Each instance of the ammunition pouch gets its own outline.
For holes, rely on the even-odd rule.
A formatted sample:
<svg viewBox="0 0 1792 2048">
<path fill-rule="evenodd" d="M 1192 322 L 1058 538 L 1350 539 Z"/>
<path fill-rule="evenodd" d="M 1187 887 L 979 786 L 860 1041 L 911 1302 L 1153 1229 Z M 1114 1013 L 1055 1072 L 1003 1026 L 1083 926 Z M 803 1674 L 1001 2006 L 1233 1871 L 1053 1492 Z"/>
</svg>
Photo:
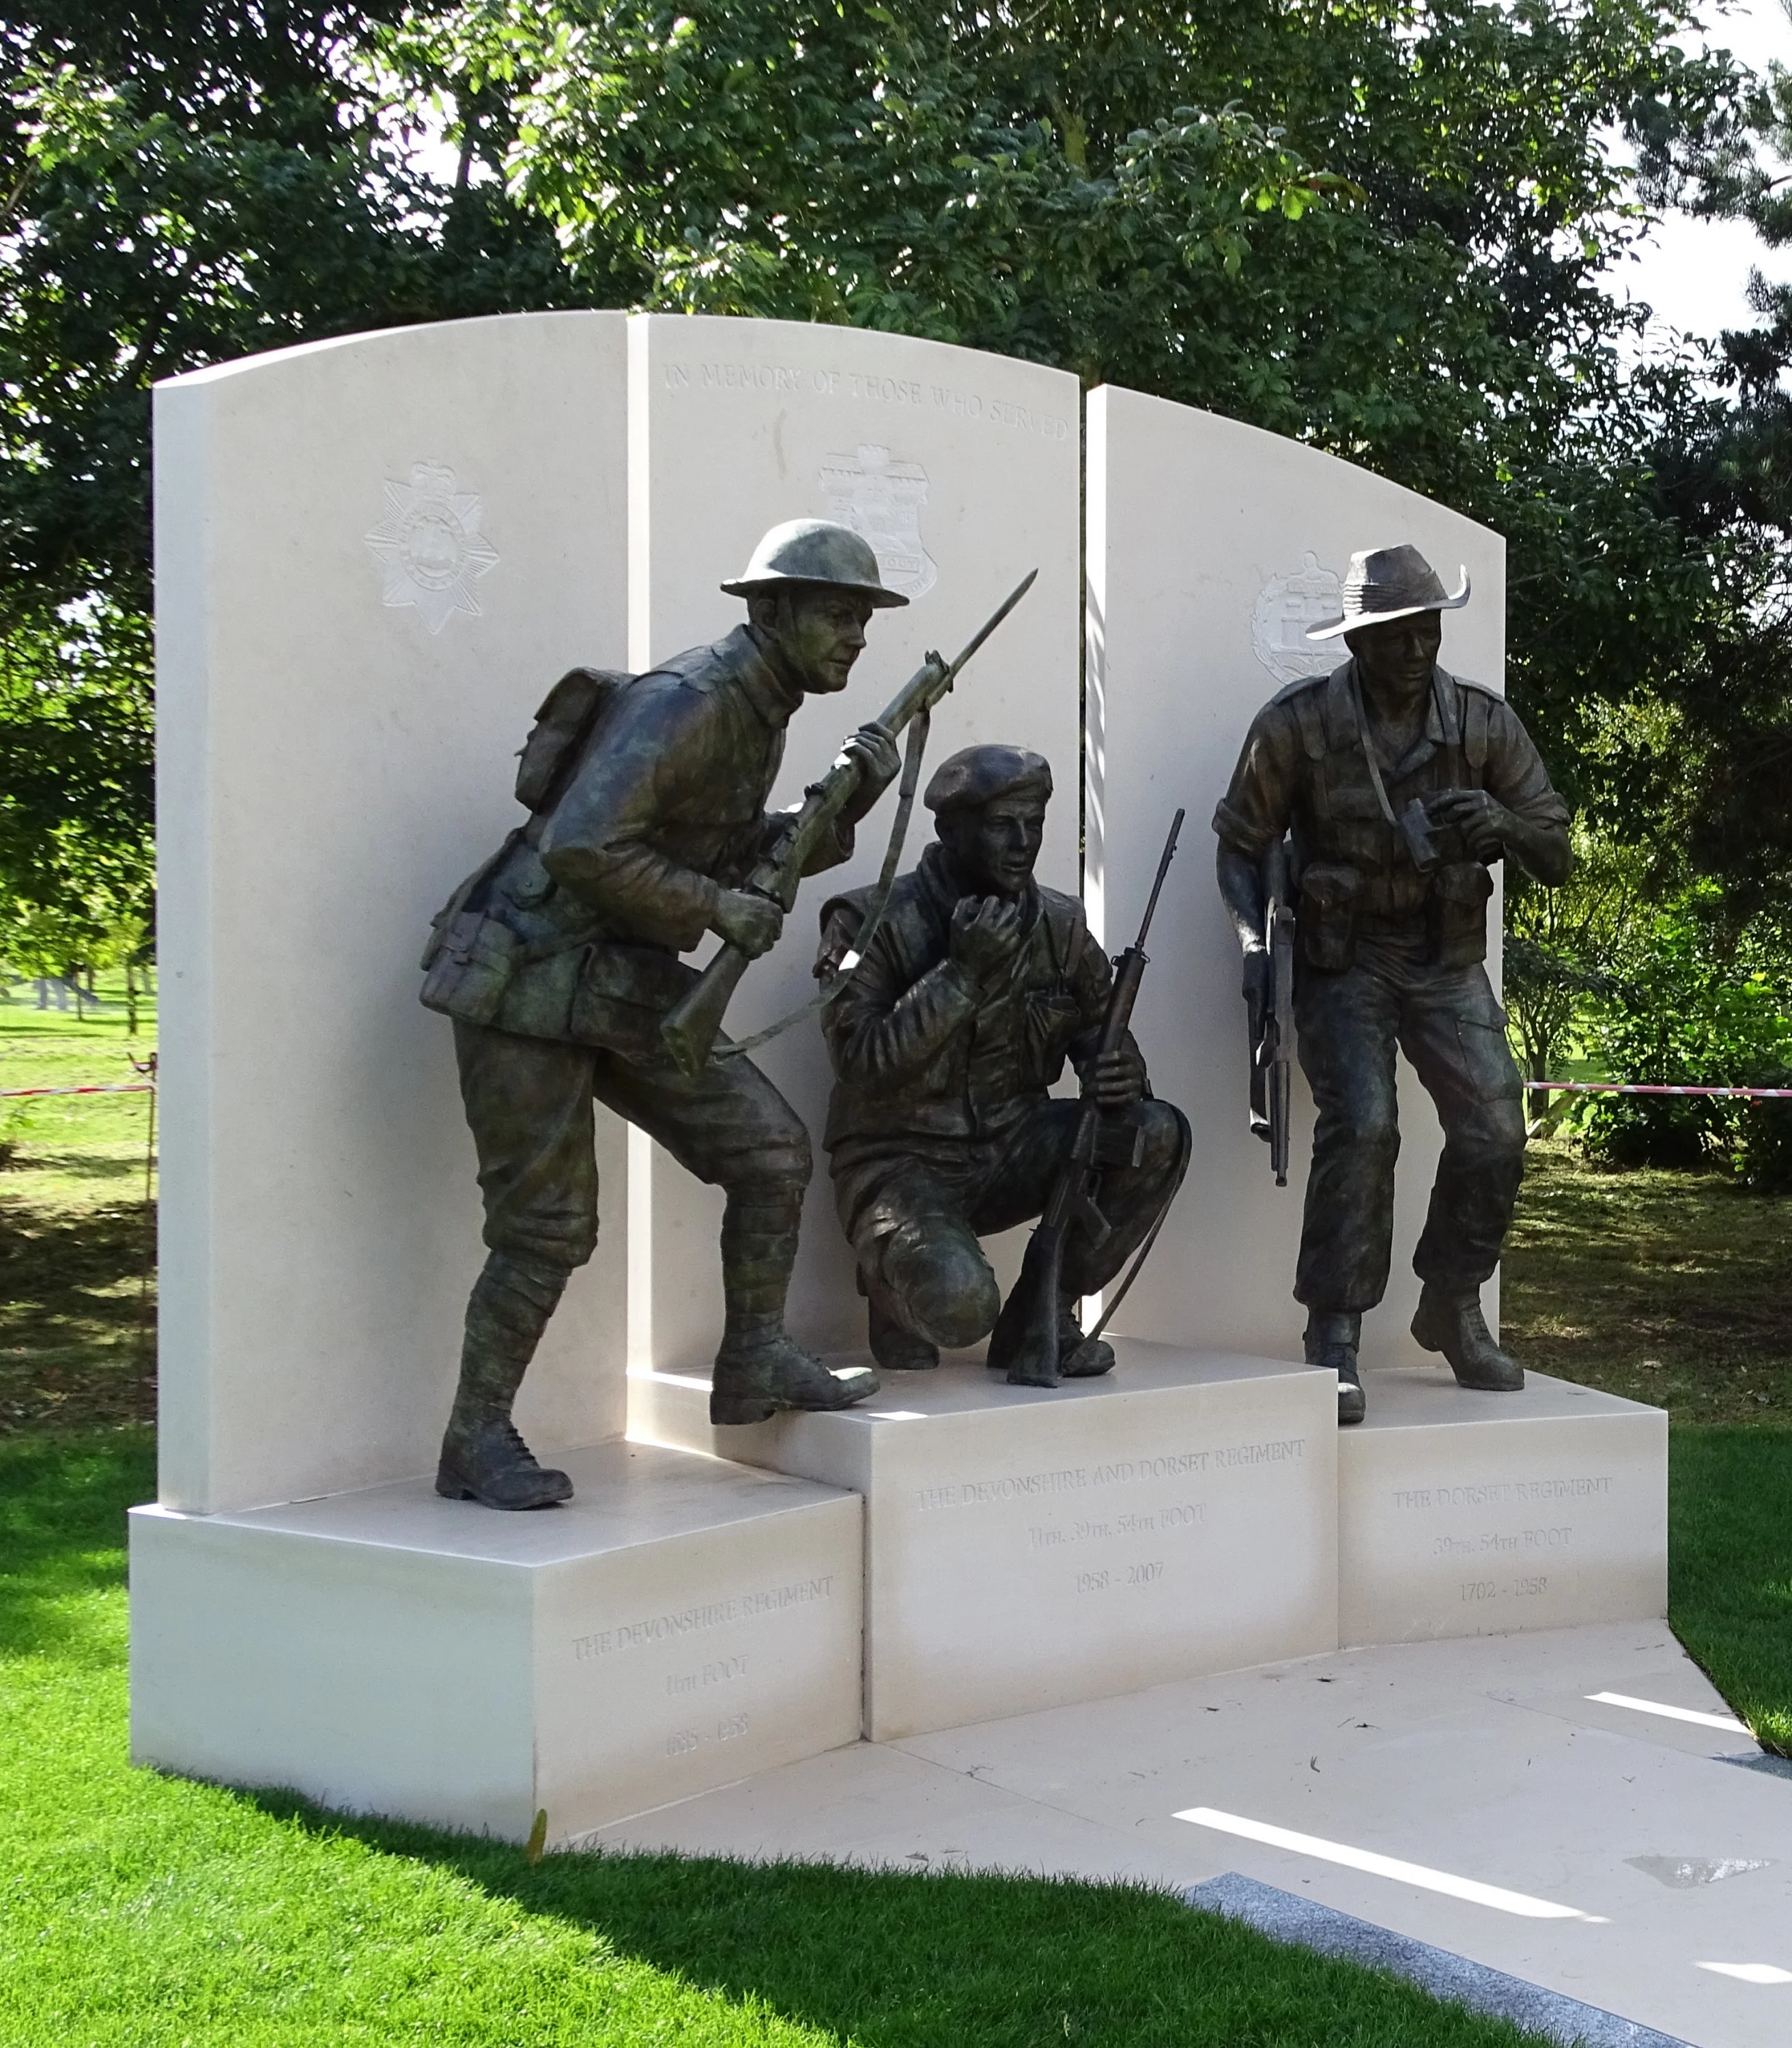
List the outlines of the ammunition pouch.
<svg viewBox="0 0 1792 2048">
<path fill-rule="evenodd" d="M 1358 869 L 1338 863 L 1320 863 L 1308 866 L 1301 872 L 1297 925 L 1302 959 L 1307 965 L 1325 972 L 1341 972 L 1354 964 L 1359 903 L 1363 888 L 1363 877 Z"/>
<path fill-rule="evenodd" d="M 506 925 L 480 910 L 446 911 L 437 921 L 425 959 L 425 976 L 420 998 L 425 1007 L 470 1024 L 488 1025 L 496 1014 L 517 967 L 521 943 Z"/>
<path fill-rule="evenodd" d="M 1459 968 L 1484 961 L 1487 950 L 1487 906 L 1492 892 L 1492 878 L 1487 867 L 1478 861 L 1462 860 L 1442 865 L 1432 874 L 1427 901 L 1429 949 L 1432 960 L 1443 968 Z"/>
</svg>

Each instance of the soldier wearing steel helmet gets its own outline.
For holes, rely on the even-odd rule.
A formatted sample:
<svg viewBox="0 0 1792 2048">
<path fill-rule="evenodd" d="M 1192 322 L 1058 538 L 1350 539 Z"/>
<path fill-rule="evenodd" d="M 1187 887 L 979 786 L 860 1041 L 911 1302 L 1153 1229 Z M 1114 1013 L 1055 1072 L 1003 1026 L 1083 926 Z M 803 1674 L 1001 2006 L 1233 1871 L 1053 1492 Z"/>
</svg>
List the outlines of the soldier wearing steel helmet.
<svg viewBox="0 0 1792 2048">
<path fill-rule="evenodd" d="M 1327 676 L 1292 685 L 1257 714 L 1216 818 L 1219 883 L 1244 950 L 1244 995 L 1258 1015 L 1270 999 L 1263 861 L 1290 832 L 1298 940 L 1293 1003 L 1300 1057 L 1317 1111 L 1294 1294 L 1308 1308 L 1307 1361 L 1338 1375 L 1340 1423 L 1360 1422 L 1366 1410 L 1357 1361 L 1362 1313 L 1380 1301 L 1388 1278 L 1397 1150 L 1396 1049 L 1404 1051 L 1437 1107 L 1445 1141 L 1414 1266 L 1424 1286 L 1412 1332 L 1424 1348 L 1443 1354 L 1462 1386 L 1494 1392 L 1522 1387 L 1522 1368 L 1493 1340 L 1479 1297 L 1497 1264 L 1521 1178 L 1526 1133 L 1520 1081 L 1504 1039 L 1504 1017 L 1484 968 L 1491 863 L 1510 856 L 1545 884 L 1560 883 L 1571 866 L 1567 811 L 1519 718 L 1499 695 L 1439 667 L 1442 612 L 1468 602 L 1468 577 L 1450 594 L 1417 548 L 1408 545 L 1356 553 L 1344 586 L 1344 615 L 1309 630 L 1315 642 L 1342 637 L 1351 657 Z"/>
<path fill-rule="evenodd" d="M 679 1071 L 661 1043 L 659 1022 L 696 978 L 679 958 L 712 932 L 753 957 L 774 944 L 782 921 L 778 905 L 739 886 L 785 828 L 764 807 L 782 759 L 787 723 L 806 696 L 844 689 L 874 610 L 907 602 L 882 586 L 873 550 L 848 528 L 805 519 L 772 529 L 725 592 L 747 599 L 747 619 L 726 637 L 631 678 L 574 671 L 549 699 L 523 760 L 546 738 L 558 752 L 529 823 L 458 892 L 436 925 L 423 999 L 452 1016 L 464 1103 L 477 1150 L 489 1255 L 468 1301 L 459 1389 L 442 1447 L 437 1491 L 504 1509 L 540 1507 L 571 1496 L 567 1475 L 541 1467 L 510 1422 L 512 1402 L 568 1275 L 593 1254 L 599 1223 L 592 1100 L 644 1128 L 689 1171 L 727 1194 L 720 1240 L 726 1319 L 715 1368 L 712 1414 L 718 1422 L 849 1405 L 876 1390 L 875 1374 L 836 1375 L 790 1340 L 782 1319 L 812 1152 L 805 1127 L 769 1080 L 744 1057 L 711 1062 L 693 1077 Z M 854 828 L 899 770 L 891 735 L 867 725 L 847 743 L 862 779 L 815 869 L 849 857 Z"/>
</svg>

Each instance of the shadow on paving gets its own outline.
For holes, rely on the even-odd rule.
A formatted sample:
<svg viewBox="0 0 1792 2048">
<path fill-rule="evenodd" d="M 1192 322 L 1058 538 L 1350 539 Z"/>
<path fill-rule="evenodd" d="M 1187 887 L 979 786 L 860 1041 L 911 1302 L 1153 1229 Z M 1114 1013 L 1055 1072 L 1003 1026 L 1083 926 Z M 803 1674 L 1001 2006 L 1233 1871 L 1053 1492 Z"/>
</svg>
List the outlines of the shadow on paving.
<svg viewBox="0 0 1792 2048">
<path fill-rule="evenodd" d="M 1538 2048 L 1538 2037 L 1437 2002 L 1396 1978 L 1280 1945 L 1235 1922 L 1192 1910 L 1173 1895 L 1144 1887 L 949 1872 L 880 1872 L 836 1865 L 602 1852 L 553 1854 L 533 1864 L 511 1846 L 387 1821 L 330 1814 L 288 1793 L 242 1794 L 270 1817 L 451 1871 L 491 1895 L 588 1931 L 611 1950 L 739 2001 L 754 2001 L 861 2048 L 1034 2048 L 1062 2040 L 1115 2048 Z"/>
</svg>

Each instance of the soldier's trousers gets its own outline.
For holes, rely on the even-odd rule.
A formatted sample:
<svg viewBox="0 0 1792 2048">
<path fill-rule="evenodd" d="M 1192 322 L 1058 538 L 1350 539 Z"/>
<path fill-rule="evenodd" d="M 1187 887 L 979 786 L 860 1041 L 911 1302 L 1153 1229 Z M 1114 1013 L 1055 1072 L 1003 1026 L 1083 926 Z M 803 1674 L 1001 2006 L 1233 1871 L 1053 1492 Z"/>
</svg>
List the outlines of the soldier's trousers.
<svg viewBox="0 0 1792 2048">
<path fill-rule="evenodd" d="M 743 1057 L 712 1062 L 692 1078 L 670 1064 L 637 1065 L 609 1050 L 510 1034 L 456 1021 L 454 1030 L 463 1101 L 477 1149 L 487 1243 L 491 1250 L 568 1270 L 590 1259 L 598 1239 L 598 1193 L 593 1103 L 599 1100 L 649 1134 L 697 1178 L 739 1196 L 784 1201 L 799 1199 L 813 1169 L 807 1129 L 770 1080 Z"/>
<path fill-rule="evenodd" d="M 1425 1224 L 1413 1264 L 1421 1279 L 1456 1292 L 1477 1289 L 1495 1270 L 1520 1182 L 1526 1136 L 1522 1084 L 1506 1042 L 1503 1015 L 1482 966 L 1443 970 L 1375 955 L 1339 973 L 1301 969 L 1294 999 L 1301 1064 L 1312 1088 L 1317 1116 L 1294 1295 L 1318 1312 L 1363 1311 L 1379 1302 L 1388 1280 L 1398 1135 L 1395 1048 L 1405 1052 L 1436 1107 L 1445 1136 Z"/>
<path fill-rule="evenodd" d="M 916 1137 L 894 1150 L 887 1142 L 848 1141 L 836 1150 L 832 1164 L 838 1212 L 856 1252 L 863 1286 L 880 1308 L 921 1339 L 944 1349 L 969 1346 L 989 1336 L 1001 1309 L 1000 1288 L 977 1240 L 1041 1215 L 1080 1113 L 1074 1100 L 1041 1103 L 1008 1139 L 995 1142 Z M 1179 1111 L 1160 1101 L 1143 1101 L 1131 1111 L 1144 1132 L 1143 1158 L 1139 1166 L 1104 1169 L 1100 1201 L 1112 1234 L 1096 1247 L 1076 1228 L 1069 1235 L 1063 1270 L 1066 1292 L 1075 1297 L 1098 1291 L 1118 1274 L 1142 1240 L 1172 1190 L 1189 1129 Z"/>
</svg>

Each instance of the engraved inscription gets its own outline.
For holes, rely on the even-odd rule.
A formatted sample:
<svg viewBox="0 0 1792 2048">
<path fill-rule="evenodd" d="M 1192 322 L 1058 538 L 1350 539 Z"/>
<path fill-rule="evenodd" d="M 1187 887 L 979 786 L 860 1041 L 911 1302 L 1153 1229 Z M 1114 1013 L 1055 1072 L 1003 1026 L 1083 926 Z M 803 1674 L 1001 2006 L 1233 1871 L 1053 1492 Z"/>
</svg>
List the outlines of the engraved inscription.
<svg viewBox="0 0 1792 2048">
<path fill-rule="evenodd" d="M 696 1671 L 666 1675 L 665 1689 L 669 1694 L 675 1696 L 695 1693 L 712 1685 L 729 1683 L 747 1675 L 748 1662 L 747 1655 L 743 1654 L 707 1662 Z"/>
<path fill-rule="evenodd" d="M 663 388 L 669 392 L 713 390 L 790 396 L 810 395 L 844 402 L 933 411 L 1061 444 L 1072 438 L 1075 426 L 1070 418 L 1009 401 L 922 379 L 758 361 L 692 363 L 669 362 L 664 365 Z"/>
<path fill-rule="evenodd" d="M 666 1613 L 574 1638 L 571 1647 L 575 1661 L 588 1661 L 651 1644 L 676 1640 L 706 1630 L 834 1598 L 835 1575 L 828 1574 Z"/>
<path fill-rule="evenodd" d="M 1414 1511 L 1455 1507 L 1481 1507 L 1537 1502 L 1596 1499 L 1611 1495 L 1613 1483 L 1611 1476 L 1580 1476 L 1442 1485 L 1429 1488 L 1391 1489 L 1392 1502 L 1397 1509 Z"/>
<path fill-rule="evenodd" d="M 690 1755 L 707 1744 L 721 1744 L 742 1738 L 750 1731 L 750 1716 L 744 1712 L 724 1717 L 705 1728 L 680 1729 L 668 1735 L 665 1744 L 666 1755 L 676 1757 Z"/>
<path fill-rule="evenodd" d="M 499 557 L 481 532 L 482 508 L 479 495 L 456 489 L 456 472 L 442 463 L 425 461 L 413 465 L 408 484 L 386 483 L 386 516 L 363 537 L 384 572 L 383 603 L 390 607 L 415 607 L 433 635 L 456 613 L 481 616 L 483 609 L 471 586 L 496 565 Z"/>
<path fill-rule="evenodd" d="M 1197 1473 L 1204 1474 L 1250 1467 L 1301 1462 L 1306 1456 L 1307 1439 L 1297 1437 L 1170 1453 L 1092 1465 L 1081 1465 L 917 1488 L 914 1498 L 918 1511 L 928 1513 L 960 1507 L 972 1507 L 1037 1497 L 1073 1495 L 1095 1489 L 1137 1484 Z"/>
<path fill-rule="evenodd" d="M 1147 1512 L 1119 1514 L 1110 1522 L 1081 1519 L 1068 1525 L 1040 1524 L 1030 1526 L 1027 1532 L 1029 1547 L 1035 1551 L 1066 1547 L 1086 1542 L 1189 1529 L 1204 1524 L 1206 1509 L 1204 1501 L 1175 1504 Z"/>
</svg>

